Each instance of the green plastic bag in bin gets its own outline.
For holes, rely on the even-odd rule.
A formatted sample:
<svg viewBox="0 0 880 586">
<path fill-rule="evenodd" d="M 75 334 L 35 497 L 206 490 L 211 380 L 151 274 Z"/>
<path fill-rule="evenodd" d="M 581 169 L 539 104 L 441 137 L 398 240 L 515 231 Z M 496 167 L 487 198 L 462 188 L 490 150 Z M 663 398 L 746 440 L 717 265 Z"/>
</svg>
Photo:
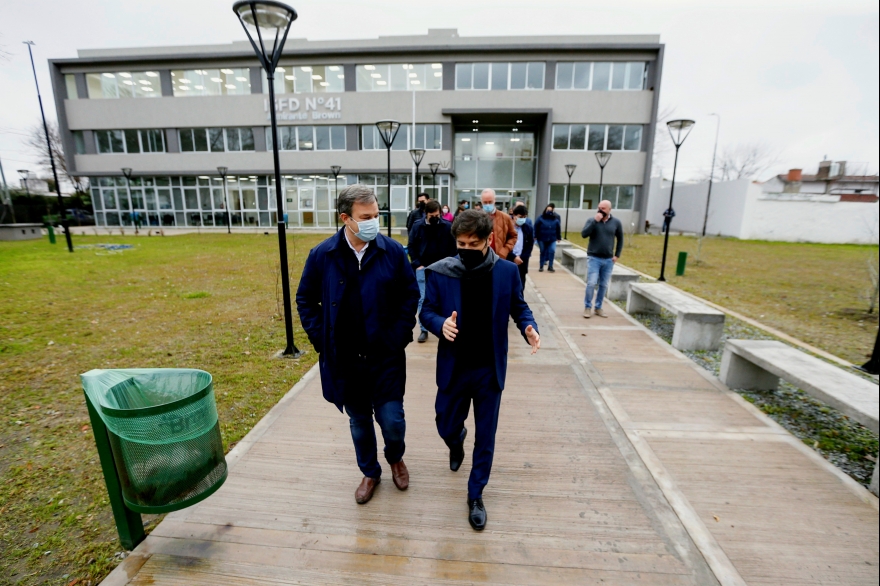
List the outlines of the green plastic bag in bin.
<svg viewBox="0 0 880 586">
<path fill-rule="evenodd" d="M 142 513 L 158 513 L 179 510 L 202 500 L 218 489 L 227 477 L 227 466 L 224 456 L 211 375 L 204 371 L 193 369 L 121 369 L 117 370 L 92 370 L 80 376 L 87 396 L 107 428 L 114 459 L 126 504 L 131 510 Z"/>
</svg>

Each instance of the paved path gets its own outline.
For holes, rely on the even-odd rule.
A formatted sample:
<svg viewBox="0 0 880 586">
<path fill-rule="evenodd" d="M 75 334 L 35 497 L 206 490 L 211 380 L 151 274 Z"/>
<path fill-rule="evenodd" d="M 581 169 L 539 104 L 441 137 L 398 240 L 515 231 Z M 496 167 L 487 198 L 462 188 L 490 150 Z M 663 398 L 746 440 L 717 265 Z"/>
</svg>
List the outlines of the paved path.
<svg viewBox="0 0 880 586">
<path fill-rule="evenodd" d="M 609 319 L 582 319 L 583 284 L 567 272 L 533 273 L 527 295 L 542 330 L 542 350 L 535 357 L 513 332 L 508 388 L 504 390 L 492 477 L 484 495 L 490 519 L 483 534 L 472 531 L 466 519 L 466 488 L 469 459 L 456 474 L 448 470 L 448 453 L 433 426 L 435 340 L 409 348 L 406 406 L 408 424 L 406 461 L 411 473 L 411 489 L 400 493 L 386 477 L 370 504 L 357 506 L 352 495 L 360 479 L 346 419 L 321 398 L 319 379 L 313 369 L 229 454 L 230 476 L 221 491 L 197 506 L 169 515 L 105 582 L 110 585 L 183 584 L 504 584 L 878 584 L 878 500 L 661 340 L 611 306 Z"/>
</svg>

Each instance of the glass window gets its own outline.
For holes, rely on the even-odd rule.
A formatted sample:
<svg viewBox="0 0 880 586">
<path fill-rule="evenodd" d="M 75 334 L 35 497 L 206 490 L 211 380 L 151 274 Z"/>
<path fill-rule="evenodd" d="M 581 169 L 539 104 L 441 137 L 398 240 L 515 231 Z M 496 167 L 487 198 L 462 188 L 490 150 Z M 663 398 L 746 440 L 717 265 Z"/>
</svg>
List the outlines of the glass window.
<svg viewBox="0 0 880 586">
<path fill-rule="evenodd" d="M 195 147 L 193 137 L 193 129 L 180 129 L 179 132 L 179 140 L 181 152 L 190 152 L 195 151 Z"/>
<path fill-rule="evenodd" d="M 89 99 L 122 98 L 161 97 L 161 91 L 158 71 L 146 71 L 144 72 L 111 72 L 86 74 Z"/>
<path fill-rule="evenodd" d="M 67 99 L 79 99 L 78 92 L 76 85 L 76 80 L 75 75 L 71 74 L 64 74 L 65 87 L 66 86 Z"/>
<path fill-rule="evenodd" d="M 605 143 L 606 125 L 599 125 L 591 124 L 589 127 L 588 146 L 588 150 L 593 151 L 603 151 L 605 148 Z"/>
<path fill-rule="evenodd" d="M 588 62 L 580 62 L 575 64 L 574 65 L 574 72 L 573 89 L 578 89 L 585 90 L 590 89 L 591 72 L 592 68 L 592 63 Z"/>
<path fill-rule="evenodd" d="M 373 125 L 365 125 L 361 127 L 362 139 L 361 150 L 385 150 L 386 147 L 377 128 Z M 401 125 L 397 133 L 391 146 L 392 150 L 408 150 L 410 125 Z"/>
<path fill-rule="evenodd" d="M 574 150 L 584 150 L 586 138 L 586 125 L 580 124 L 571 125 L 569 149 Z"/>
<path fill-rule="evenodd" d="M 208 140 L 211 152 L 225 152 L 224 137 L 224 133 L 222 128 L 208 128 Z"/>
<path fill-rule="evenodd" d="M 642 90 L 644 87 L 645 69 L 646 64 L 643 62 L 631 62 L 627 64 L 627 75 L 626 90 Z"/>
<path fill-rule="evenodd" d="M 608 125 L 607 150 L 612 151 L 623 149 L 623 145 L 624 125 Z"/>
<path fill-rule="evenodd" d="M 583 185 L 583 192 L 581 208 L 584 209 L 596 209 L 599 202 L 603 199 L 600 194 L 599 185 Z M 607 188 L 607 186 L 603 186 L 603 188 Z"/>
<path fill-rule="evenodd" d="M 330 126 L 331 136 L 331 150 L 346 150 L 346 135 L 345 126 Z"/>
<path fill-rule="evenodd" d="M 625 86 L 626 76 L 626 70 L 627 64 L 625 63 L 619 62 L 613 64 L 611 87 L 612 90 L 623 90 Z"/>
<path fill-rule="evenodd" d="M 558 208 L 564 208 L 566 191 L 566 185 L 551 185 L 550 188 L 549 201 L 554 204 Z"/>
<path fill-rule="evenodd" d="M 302 127 L 298 127 L 298 150 L 303 151 L 307 151 L 314 150 L 314 146 L 313 127 L 309 126 L 304 126 Z"/>
<path fill-rule="evenodd" d="M 642 126 L 638 125 L 626 125 L 625 130 L 624 144 L 623 146 L 624 150 L 637 151 L 641 149 L 641 142 Z"/>
<path fill-rule="evenodd" d="M 442 89 L 442 63 L 422 63 L 418 64 L 404 63 L 396 64 L 374 64 L 358 65 L 356 69 L 357 91 L 411 91 L 438 90 Z"/>
<path fill-rule="evenodd" d="M 233 152 L 241 150 L 241 143 L 239 133 L 239 129 L 235 128 L 225 128 L 226 136 L 226 150 Z"/>
<path fill-rule="evenodd" d="M 141 130 L 140 135 L 143 152 L 148 152 L 152 153 L 161 152 L 165 152 L 164 133 L 161 129 L 152 129 L 148 130 Z"/>
<path fill-rule="evenodd" d="M 277 68 L 275 76 L 275 92 L 279 94 L 290 93 L 315 93 L 344 92 L 344 70 L 341 65 L 299 66 L 286 65 Z M 263 70 L 263 92 L 268 94 L 268 81 Z"/>
<path fill-rule="evenodd" d="M 181 147 L 181 152 L 208 152 L 208 148 L 207 129 L 201 128 L 183 129 L 179 131 Z M 222 129 L 220 129 L 220 143 L 222 146 Z"/>
<path fill-rule="evenodd" d="M 570 125 L 553 125 L 553 150 L 567 150 L 569 143 L 569 137 Z"/>
<path fill-rule="evenodd" d="M 462 63 L 460 64 L 456 64 L 456 89 L 471 89 L 472 87 L 473 64 L 469 63 Z"/>
<path fill-rule="evenodd" d="M 489 77 L 490 63 L 475 63 L 473 66 L 473 81 L 472 88 L 475 90 L 485 90 L 489 89 Z"/>
<path fill-rule="evenodd" d="M 138 153 L 141 151 L 140 146 L 138 132 L 137 130 L 124 130 L 126 152 L 131 153 Z"/>
<path fill-rule="evenodd" d="M 326 126 L 316 126 L 314 128 L 315 150 L 331 150 L 330 137 L 330 129 Z"/>
<path fill-rule="evenodd" d="M 125 153 L 124 140 L 124 136 L 122 130 L 103 130 L 95 132 L 97 150 L 98 154 Z"/>
<path fill-rule="evenodd" d="M 619 209 L 631 210 L 633 208 L 633 204 L 635 192 L 635 186 L 620 186 L 619 189 L 616 208 Z"/>
<path fill-rule="evenodd" d="M 610 85 L 611 71 L 611 63 L 603 62 L 593 63 L 592 80 L 592 91 L 607 91 Z"/>
<path fill-rule="evenodd" d="M 508 90 L 508 81 L 509 63 L 493 63 L 491 66 L 491 90 Z M 524 79 L 523 81 L 523 89 L 524 87 Z"/>
<path fill-rule="evenodd" d="M 73 131 L 73 135 L 75 150 L 75 154 L 86 154 L 85 142 L 84 135 L 83 131 Z"/>
<path fill-rule="evenodd" d="M 441 150 L 441 144 L 442 126 L 438 124 L 416 124 L 415 135 L 411 148 L 422 148 L 428 150 Z"/>
<path fill-rule="evenodd" d="M 248 68 L 224 68 L 218 69 L 171 70 L 173 95 L 177 97 L 182 96 L 246 95 L 251 93 L 250 77 Z"/>
<path fill-rule="evenodd" d="M 527 89 L 544 89 L 544 62 L 530 62 L 528 65 Z"/>
<path fill-rule="evenodd" d="M 574 63 L 568 62 L 561 62 L 557 64 L 556 75 L 556 89 L 572 89 L 574 68 Z"/>
<path fill-rule="evenodd" d="M 240 134 L 241 148 L 242 151 L 255 151 L 255 144 L 254 140 L 253 129 L 248 127 L 238 129 Z"/>
<path fill-rule="evenodd" d="M 456 89 L 492 90 L 543 89 L 544 62 L 530 62 L 528 63 L 462 63 L 456 64 Z"/>
</svg>

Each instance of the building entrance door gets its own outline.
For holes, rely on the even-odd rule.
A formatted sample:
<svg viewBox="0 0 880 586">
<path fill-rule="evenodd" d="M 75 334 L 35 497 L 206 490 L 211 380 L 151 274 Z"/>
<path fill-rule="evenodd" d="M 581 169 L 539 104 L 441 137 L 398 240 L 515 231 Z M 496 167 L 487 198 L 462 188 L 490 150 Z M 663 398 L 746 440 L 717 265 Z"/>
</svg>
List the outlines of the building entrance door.
<svg viewBox="0 0 880 586">
<path fill-rule="evenodd" d="M 456 177 L 454 190 L 456 201 L 466 200 L 472 203 L 478 201 L 482 189 L 491 188 L 496 192 L 496 200 L 506 212 L 514 200 L 523 200 L 531 210 L 534 203 L 536 180 L 537 159 L 535 134 L 530 132 L 463 132 L 455 135 L 454 152 Z"/>
<path fill-rule="evenodd" d="M 311 187 L 300 187 L 298 191 L 299 203 L 299 208 L 301 216 L 301 227 L 312 227 L 316 226 L 315 199 L 315 190 Z"/>
</svg>

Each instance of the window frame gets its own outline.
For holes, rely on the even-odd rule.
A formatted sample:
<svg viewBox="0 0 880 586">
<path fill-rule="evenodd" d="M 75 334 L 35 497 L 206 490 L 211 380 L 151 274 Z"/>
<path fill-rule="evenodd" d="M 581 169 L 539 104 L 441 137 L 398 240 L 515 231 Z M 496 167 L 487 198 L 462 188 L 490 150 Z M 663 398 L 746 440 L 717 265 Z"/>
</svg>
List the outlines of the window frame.
<svg viewBox="0 0 880 586">
<path fill-rule="evenodd" d="M 357 92 L 412 91 L 443 91 L 443 62 L 399 62 L 397 63 L 364 63 L 355 65 L 355 84 Z M 392 82 L 392 67 L 401 67 L 407 72 L 405 76 L 406 82 L 406 88 L 395 88 Z M 369 89 L 360 79 L 367 77 L 371 80 Z M 421 68 L 424 74 L 421 78 L 415 70 Z M 431 83 L 435 78 L 439 78 L 437 84 Z M 385 85 L 379 84 L 381 80 Z"/>
<path fill-rule="evenodd" d="M 496 62 L 492 61 L 476 61 L 472 62 L 467 62 L 455 63 L 455 91 L 540 91 L 545 89 L 546 61 L 500 61 Z M 488 78 L 488 84 L 486 88 L 473 88 L 474 65 L 485 64 L 489 65 Z M 523 64 L 526 66 L 525 77 L 525 87 L 521 88 L 511 88 L 513 64 Z M 506 87 L 498 89 L 492 87 L 495 74 L 495 70 L 497 66 L 504 66 L 506 69 L 505 75 L 506 79 Z M 470 87 L 459 87 L 459 67 L 466 66 L 470 67 Z M 538 76 L 540 83 L 540 87 L 529 87 L 529 80 L 531 68 L 535 65 L 540 65 L 540 73 Z"/>
<path fill-rule="evenodd" d="M 555 89 L 561 91 L 645 91 L 649 61 L 563 61 L 556 64 L 556 78 L 554 84 Z M 608 87 L 601 89 L 595 88 L 595 67 L 597 63 L 610 64 L 608 80 Z M 578 64 L 589 64 L 589 83 L 587 88 L 575 88 L 574 83 L 576 78 L 575 71 Z M 567 87 L 560 87 L 560 79 L 561 65 L 568 65 L 572 65 L 571 85 Z M 630 87 L 632 66 L 641 66 L 640 85 L 636 88 Z M 623 66 L 623 88 L 613 88 L 615 72 Z"/>
<path fill-rule="evenodd" d="M 616 124 L 566 123 L 553 124 L 551 136 L 551 151 L 561 151 L 598 152 L 604 151 L 615 152 L 641 152 L 644 134 L 644 125 L 636 124 Z M 573 126 L 585 126 L 584 149 L 575 149 L 571 148 L 571 134 Z M 591 127 L 600 127 L 604 127 L 603 141 L 601 149 L 594 149 L 590 148 L 590 131 Z M 610 126 L 619 126 L 623 128 L 621 139 L 621 149 L 609 149 Z M 630 128 L 636 128 L 639 134 L 638 143 L 638 148 L 634 149 L 630 149 L 626 148 L 626 142 L 627 134 Z M 556 148 L 557 129 L 562 127 L 567 127 L 566 136 L 567 137 L 566 148 Z"/>
<path fill-rule="evenodd" d="M 163 154 L 167 153 L 167 146 L 165 142 L 164 129 L 103 129 L 93 131 L 95 141 L 96 153 L 100 155 L 111 154 Z M 122 151 L 117 151 L 113 150 L 107 151 L 102 150 L 101 139 L 104 137 L 110 137 L 112 133 L 118 133 Z M 161 150 L 144 150 L 144 144 L 149 145 L 150 142 L 148 133 L 156 131 L 161 138 Z M 129 149 L 129 140 L 136 139 L 139 151 L 134 151 Z M 112 139 L 109 145 L 112 149 L 113 144 Z M 134 136 L 128 135 L 135 132 Z M 83 148 L 86 146 L 83 141 Z M 86 154 L 82 153 L 77 152 L 77 154 Z"/>
</svg>

